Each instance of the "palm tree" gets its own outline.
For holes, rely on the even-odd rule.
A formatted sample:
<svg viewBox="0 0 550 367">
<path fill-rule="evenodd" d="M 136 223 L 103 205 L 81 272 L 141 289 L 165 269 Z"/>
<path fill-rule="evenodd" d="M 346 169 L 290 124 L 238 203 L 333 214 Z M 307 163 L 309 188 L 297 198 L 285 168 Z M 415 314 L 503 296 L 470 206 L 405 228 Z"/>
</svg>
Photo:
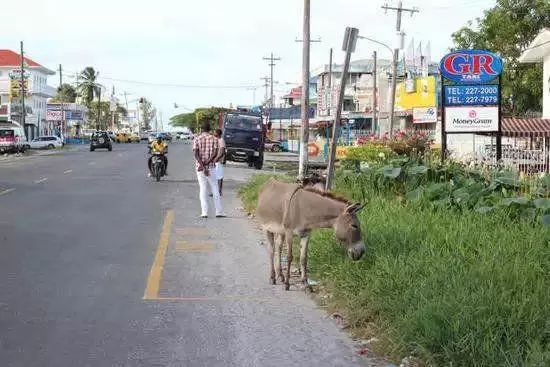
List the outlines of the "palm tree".
<svg viewBox="0 0 550 367">
<path fill-rule="evenodd" d="M 97 129 L 99 129 L 99 124 L 101 111 L 100 110 L 100 105 L 101 91 L 102 85 L 97 82 L 97 80 L 99 73 L 94 70 L 94 68 L 89 66 L 84 69 L 77 77 L 77 90 L 80 96 L 83 98 L 84 104 L 87 108 L 90 108 L 93 100 L 96 95 L 99 99 L 98 107 L 97 124 Z"/>
</svg>

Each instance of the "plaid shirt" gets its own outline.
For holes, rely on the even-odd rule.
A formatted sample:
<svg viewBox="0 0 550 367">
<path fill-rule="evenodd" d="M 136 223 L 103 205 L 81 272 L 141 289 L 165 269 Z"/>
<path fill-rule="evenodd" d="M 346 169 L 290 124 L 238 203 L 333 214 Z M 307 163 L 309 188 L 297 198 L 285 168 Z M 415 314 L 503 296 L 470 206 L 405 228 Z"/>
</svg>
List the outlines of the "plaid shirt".
<svg viewBox="0 0 550 367">
<path fill-rule="evenodd" d="M 215 164 L 215 160 L 214 159 L 217 155 L 219 146 L 218 139 L 214 136 L 208 133 L 203 132 L 198 136 L 194 138 L 193 143 L 193 151 L 199 151 L 199 156 L 202 162 L 205 163 L 212 160 L 208 166 L 209 169 L 214 168 Z M 199 162 L 196 160 L 196 169 L 198 170 L 200 166 Z"/>
</svg>

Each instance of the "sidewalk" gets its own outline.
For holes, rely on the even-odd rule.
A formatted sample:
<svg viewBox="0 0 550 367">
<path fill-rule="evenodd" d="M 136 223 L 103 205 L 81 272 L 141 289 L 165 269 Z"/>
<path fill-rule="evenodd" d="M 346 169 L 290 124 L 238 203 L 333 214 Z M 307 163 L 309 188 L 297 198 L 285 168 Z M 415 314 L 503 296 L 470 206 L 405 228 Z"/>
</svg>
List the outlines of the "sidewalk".
<svg viewBox="0 0 550 367">
<path fill-rule="evenodd" d="M 367 361 L 358 355 L 352 342 L 323 311 L 318 309 L 312 300 L 296 286 L 292 286 L 290 291 L 284 291 L 282 285 L 271 286 L 268 281 L 267 252 L 262 234 L 256 222 L 250 220 L 240 208 L 241 204 L 235 192 L 242 182 L 233 180 L 224 181 L 224 193 L 223 202 L 228 217 L 221 219 L 210 217 L 206 219 L 198 219 L 199 209 L 198 195 L 195 181 L 177 178 L 181 185 L 177 195 L 166 202 L 168 224 L 164 226 L 163 235 L 166 241 L 165 258 L 156 294 L 146 292 L 146 302 L 158 305 L 169 304 L 174 315 L 173 321 L 181 331 L 187 330 L 185 337 L 175 336 L 174 342 L 178 344 L 176 357 L 183 365 L 280 367 L 293 365 L 323 367 L 375 366 L 374 361 Z M 243 177 L 256 171 L 227 166 L 226 177 Z M 203 330 L 199 335 L 190 335 L 198 330 Z"/>
</svg>

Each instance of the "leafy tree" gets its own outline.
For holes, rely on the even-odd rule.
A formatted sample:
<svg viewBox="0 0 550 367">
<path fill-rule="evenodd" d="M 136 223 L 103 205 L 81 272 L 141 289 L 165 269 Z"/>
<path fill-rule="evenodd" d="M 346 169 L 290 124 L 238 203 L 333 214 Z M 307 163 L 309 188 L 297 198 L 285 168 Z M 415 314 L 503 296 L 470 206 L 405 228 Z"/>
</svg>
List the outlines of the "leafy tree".
<svg viewBox="0 0 550 367">
<path fill-rule="evenodd" d="M 211 126 L 215 129 L 218 125 L 219 112 L 227 111 L 227 109 L 220 107 L 208 107 L 206 108 L 199 108 L 195 109 L 192 113 L 187 113 L 176 115 L 170 118 L 170 124 L 173 126 L 185 126 L 193 130 L 198 131 L 203 122 L 206 121 L 210 122 Z"/>
<path fill-rule="evenodd" d="M 142 129 L 146 130 L 150 130 L 151 128 L 151 123 L 155 117 L 156 115 L 156 110 L 150 101 L 144 98 L 142 103 L 140 104 L 141 114 Z"/>
<path fill-rule="evenodd" d="M 184 113 L 172 116 L 170 119 L 170 125 L 171 125 L 175 127 L 189 127 L 187 128 L 192 129 L 195 127 L 196 123 L 196 116 L 194 112 L 190 112 L 192 113 Z"/>
<path fill-rule="evenodd" d="M 485 12 L 483 17 L 470 22 L 452 35 L 456 48 L 477 48 L 488 49 L 501 55 L 504 61 L 503 84 L 502 94 L 504 112 L 509 114 L 520 115 L 530 112 L 542 110 L 542 80 L 543 76 L 541 64 L 519 64 L 518 59 L 521 54 L 528 46 L 541 29 L 550 25 L 550 0 L 497 0 L 497 4 Z"/>
<path fill-rule="evenodd" d="M 76 89 L 71 85 L 66 83 L 64 83 L 59 87 L 57 89 L 56 97 L 52 98 L 52 102 L 56 102 L 73 103 L 76 101 L 77 93 Z"/>
</svg>

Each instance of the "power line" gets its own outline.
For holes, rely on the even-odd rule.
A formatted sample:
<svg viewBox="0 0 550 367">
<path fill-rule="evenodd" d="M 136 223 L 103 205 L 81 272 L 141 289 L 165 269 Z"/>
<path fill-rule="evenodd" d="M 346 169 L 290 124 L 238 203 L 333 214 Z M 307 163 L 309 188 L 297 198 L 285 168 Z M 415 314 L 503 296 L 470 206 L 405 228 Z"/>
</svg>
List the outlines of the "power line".
<svg viewBox="0 0 550 367">
<path fill-rule="evenodd" d="M 256 86 L 251 84 L 247 85 L 219 85 L 197 84 L 161 83 L 146 81 L 115 78 L 99 75 L 98 79 L 102 80 L 106 80 L 132 84 L 137 84 L 149 86 L 163 87 L 184 88 L 211 89 L 245 89 Z M 71 74 L 64 73 L 64 76 L 68 77 L 72 79 L 77 79 L 79 73 L 71 71 Z M 64 70 L 65 72 L 68 70 Z"/>
</svg>

